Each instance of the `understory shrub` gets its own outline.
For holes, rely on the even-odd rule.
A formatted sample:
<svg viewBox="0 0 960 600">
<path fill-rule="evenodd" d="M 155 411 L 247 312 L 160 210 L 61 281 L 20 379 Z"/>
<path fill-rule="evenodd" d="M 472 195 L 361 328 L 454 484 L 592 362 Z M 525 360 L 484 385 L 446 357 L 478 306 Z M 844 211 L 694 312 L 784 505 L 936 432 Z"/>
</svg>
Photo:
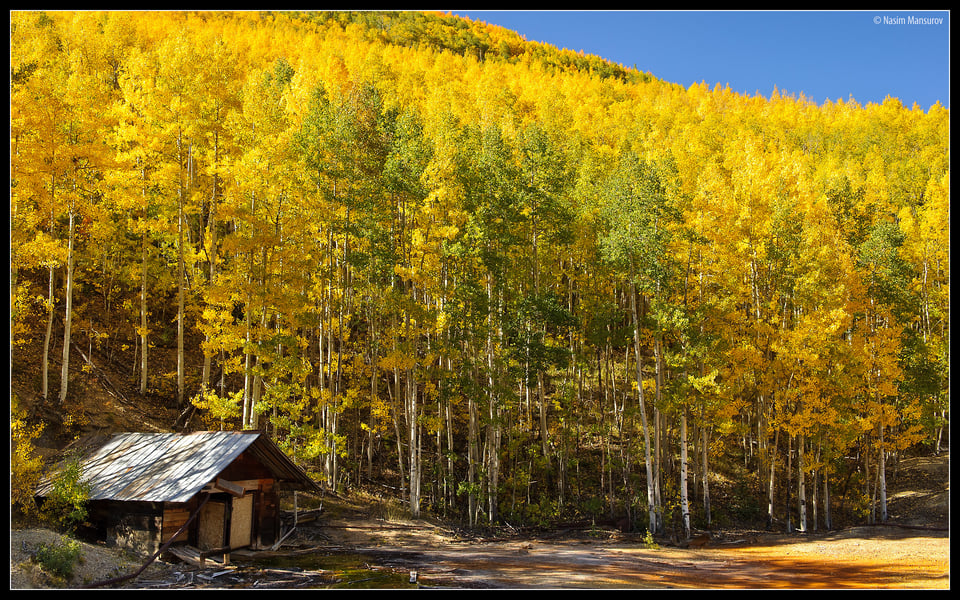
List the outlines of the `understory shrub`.
<svg viewBox="0 0 960 600">
<path fill-rule="evenodd" d="M 79 456 L 74 456 L 67 461 L 62 471 L 55 476 L 52 490 L 45 500 L 42 511 L 45 517 L 56 526 L 72 530 L 85 521 L 87 516 L 87 504 L 90 493 L 89 483 L 83 481 Z"/>
<path fill-rule="evenodd" d="M 41 544 L 35 554 L 33 559 L 46 571 L 61 578 L 68 579 L 72 576 L 74 568 L 81 561 L 81 547 L 79 541 L 62 536 L 60 544 Z"/>
</svg>

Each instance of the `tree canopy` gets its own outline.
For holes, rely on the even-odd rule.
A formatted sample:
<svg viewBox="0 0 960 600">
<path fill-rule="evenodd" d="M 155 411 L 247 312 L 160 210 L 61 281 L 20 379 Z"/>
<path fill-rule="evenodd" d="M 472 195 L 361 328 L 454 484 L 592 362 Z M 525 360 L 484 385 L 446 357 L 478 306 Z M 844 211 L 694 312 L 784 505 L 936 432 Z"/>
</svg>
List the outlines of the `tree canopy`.
<svg viewBox="0 0 960 600">
<path fill-rule="evenodd" d="M 140 394 L 198 411 L 194 427 L 261 428 L 329 487 L 384 484 L 399 489 L 415 515 L 422 507 L 473 522 L 545 523 L 564 518 L 620 518 L 652 530 L 739 513 L 806 528 L 831 523 L 830 509 L 809 516 L 802 497 L 844 497 L 844 520 L 882 519 L 885 461 L 920 445 L 935 446 L 949 410 L 949 111 L 938 104 L 925 111 L 889 97 L 880 105 L 741 95 L 719 86 L 681 86 L 593 57 L 525 40 L 502 28 L 438 13 L 82 12 L 11 12 L 11 339 L 14 363 L 41 352 L 44 397 L 58 331 L 63 333 L 59 404 L 70 410 L 71 347 L 81 347 L 126 364 Z M 737 467 L 739 500 L 709 503 L 713 469 Z M 688 507 L 687 472 L 692 473 L 699 508 Z"/>
</svg>

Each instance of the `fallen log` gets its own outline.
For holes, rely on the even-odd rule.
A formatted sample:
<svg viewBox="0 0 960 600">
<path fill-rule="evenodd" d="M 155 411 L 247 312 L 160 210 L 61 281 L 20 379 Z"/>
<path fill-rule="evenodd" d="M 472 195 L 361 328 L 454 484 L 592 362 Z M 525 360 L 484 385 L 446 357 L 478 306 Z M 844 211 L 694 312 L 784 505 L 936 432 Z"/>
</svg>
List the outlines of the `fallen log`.
<svg viewBox="0 0 960 600">
<path fill-rule="evenodd" d="M 686 541 L 682 547 L 687 548 L 702 548 L 707 546 L 711 541 L 711 536 L 708 534 L 702 534 L 695 537 L 691 538 Z"/>
<path fill-rule="evenodd" d="M 319 518 L 322 512 L 322 507 L 320 508 L 310 509 L 296 512 L 292 511 L 284 511 L 281 516 L 281 519 L 285 521 L 293 521 L 299 524 L 311 522 Z"/>
<path fill-rule="evenodd" d="M 881 522 L 879 525 L 890 527 L 895 527 L 914 530 L 926 531 L 949 532 L 949 528 L 917 525 L 911 525 L 888 522 Z"/>
</svg>

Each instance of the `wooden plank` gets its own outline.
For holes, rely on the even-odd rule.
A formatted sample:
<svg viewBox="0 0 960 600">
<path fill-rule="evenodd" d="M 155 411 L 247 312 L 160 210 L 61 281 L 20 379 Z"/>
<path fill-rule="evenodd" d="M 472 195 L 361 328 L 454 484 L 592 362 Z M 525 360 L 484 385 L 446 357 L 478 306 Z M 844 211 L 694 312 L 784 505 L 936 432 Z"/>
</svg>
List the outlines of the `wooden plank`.
<svg viewBox="0 0 960 600">
<path fill-rule="evenodd" d="M 243 496 L 244 492 L 244 487 L 230 481 L 221 478 L 217 478 L 215 484 L 216 487 L 238 498 Z"/>
<path fill-rule="evenodd" d="M 248 495 L 233 500 L 231 516 L 229 545 L 230 549 L 234 549 L 245 546 L 250 546 L 252 539 L 253 505 L 253 495 Z"/>
<path fill-rule="evenodd" d="M 198 539 L 198 546 L 203 549 L 220 547 L 224 545 L 226 506 L 224 503 L 211 501 L 204 506 L 199 516 Z"/>
<path fill-rule="evenodd" d="M 168 540 L 173 534 L 177 532 L 188 519 L 190 515 L 190 511 L 185 508 L 177 508 L 165 507 L 163 513 L 163 518 L 161 539 Z M 184 530 L 175 541 L 186 541 L 188 536 L 188 531 Z"/>
<path fill-rule="evenodd" d="M 208 560 L 215 565 L 220 566 L 225 566 L 225 561 L 216 559 L 206 552 L 201 553 L 197 548 L 187 545 L 177 545 L 169 547 L 168 551 L 175 556 L 188 563 L 196 566 L 205 567 Z"/>
<path fill-rule="evenodd" d="M 217 479 L 207 484 L 201 491 L 208 493 L 227 492 L 239 496 L 238 491 L 242 489 L 243 493 L 247 493 L 264 489 L 269 490 L 272 486 L 272 480 L 258 479 L 234 480 L 225 480 L 221 478 Z M 228 485 L 220 487 L 219 483 L 225 481 Z M 235 487 L 227 489 L 231 485 Z"/>
<path fill-rule="evenodd" d="M 238 486 L 242 486 L 245 492 L 258 491 L 262 488 L 268 488 L 272 486 L 272 480 L 268 479 L 232 479 L 231 482 Z"/>
</svg>

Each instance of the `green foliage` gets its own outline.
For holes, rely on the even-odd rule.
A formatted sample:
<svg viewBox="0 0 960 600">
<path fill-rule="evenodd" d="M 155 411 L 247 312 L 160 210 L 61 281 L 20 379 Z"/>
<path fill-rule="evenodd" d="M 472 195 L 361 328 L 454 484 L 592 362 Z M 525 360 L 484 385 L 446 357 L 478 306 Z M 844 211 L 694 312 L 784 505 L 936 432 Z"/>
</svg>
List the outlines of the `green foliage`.
<svg viewBox="0 0 960 600">
<path fill-rule="evenodd" d="M 655 550 L 659 549 L 659 544 L 654 540 L 652 531 L 647 530 L 644 536 L 643 543 L 647 549 Z"/>
<path fill-rule="evenodd" d="M 33 559 L 46 571 L 58 577 L 68 579 L 72 577 L 74 569 L 83 559 L 79 541 L 62 536 L 60 543 L 51 545 L 41 544 L 34 554 Z"/>
<path fill-rule="evenodd" d="M 909 293 L 913 273 L 908 262 L 903 259 L 900 249 L 903 245 L 905 236 L 897 224 L 881 219 L 869 232 L 866 240 L 860 248 L 859 263 L 864 268 L 871 296 L 894 309 L 900 318 L 916 313 L 916 298 Z"/>
<path fill-rule="evenodd" d="M 576 318 L 563 306 L 555 295 L 548 294 L 531 295 L 521 299 L 509 312 L 506 335 L 515 360 L 528 363 L 532 372 L 528 377 L 534 377 L 536 372 L 551 369 L 562 369 L 568 365 L 570 358 L 569 349 L 562 343 L 576 324 Z"/>
<path fill-rule="evenodd" d="M 74 529 L 87 519 L 87 504 L 90 492 L 90 484 L 84 481 L 79 456 L 72 456 L 65 461 L 61 470 L 54 475 L 52 489 L 45 499 L 42 509 L 44 517 L 54 525 L 69 530 Z"/>
<path fill-rule="evenodd" d="M 672 234 L 670 228 L 675 215 L 668 202 L 666 181 L 668 169 L 665 165 L 647 162 L 632 154 L 627 154 L 621 160 L 619 166 L 604 184 L 602 212 L 605 222 L 605 232 L 601 242 L 604 258 L 629 278 L 635 278 L 642 288 L 652 291 L 669 276 L 671 259 L 668 248 Z"/>
</svg>

